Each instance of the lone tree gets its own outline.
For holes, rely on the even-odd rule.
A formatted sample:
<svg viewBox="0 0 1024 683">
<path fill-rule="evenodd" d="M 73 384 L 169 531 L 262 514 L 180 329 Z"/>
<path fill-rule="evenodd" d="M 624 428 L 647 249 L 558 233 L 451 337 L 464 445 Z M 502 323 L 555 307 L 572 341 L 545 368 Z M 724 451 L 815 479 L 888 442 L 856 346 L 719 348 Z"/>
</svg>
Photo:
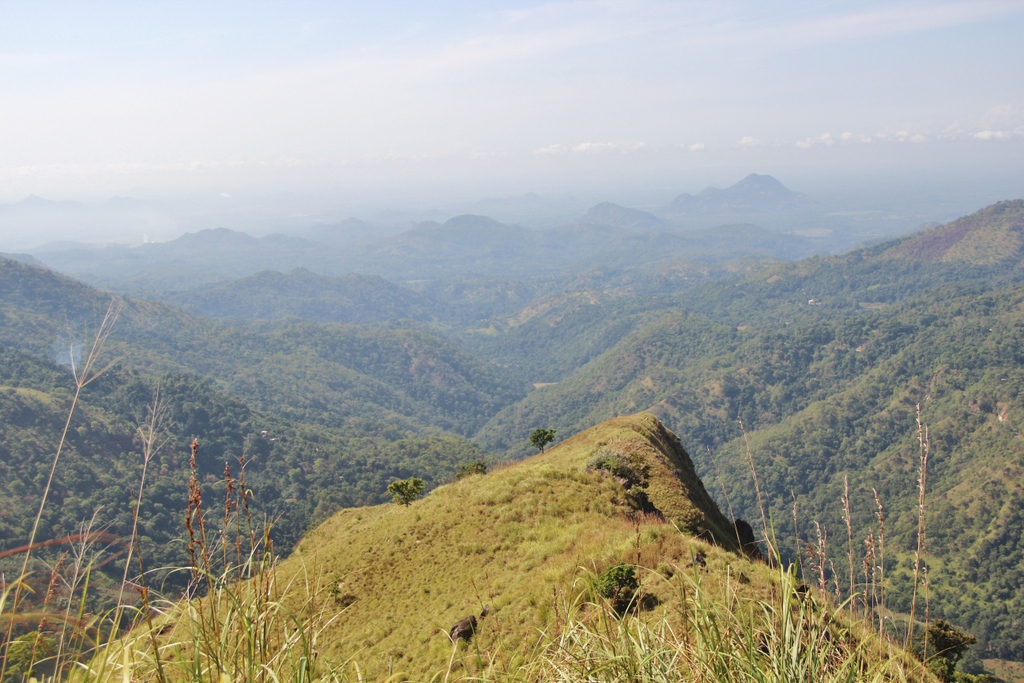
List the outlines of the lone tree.
<svg viewBox="0 0 1024 683">
<path fill-rule="evenodd" d="M 388 485 L 387 490 L 392 496 L 393 502 L 407 506 L 422 495 L 425 487 L 425 482 L 421 479 L 416 477 L 405 480 L 401 480 L 395 481 Z"/>
<path fill-rule="evenodd" d="M 456 474 L 457 479 L 460 480 L 466 477 L 479 474 L 481 475 L 487 473 L 487 467 L 486 463 L 479 461 L 467 463 L 460 466 L 460 467 Z"/>
<path fill-rule="evenodd" d="M 552 429 L 537 429 L 530 435 L 530 443 L 541 452 L 543 453 L 546 446 L 554 440 L 556 430 Z"/>
<path fill-rule="evenodd" d="M 939 619 L 932 623 L 928 628 L 926 634 L 929 656 L 928 665 L 941 681 L 948 683 L 952 682 L 955 677 L 956 666 L 972 644 L 976 642 L 975 636 L 961 631 L 946 621 Z"/>
<path fill-rule="evenodd" d="M 639 586 L 636 574 L 636 569 L 633 565 L 623 564 L 616 564 L 607 568 L 597 576 L 593 583 L 594 589 L 597 594 L 610 601 L 614 610 L 621 615 L 634 603 Z"/>
</svg>

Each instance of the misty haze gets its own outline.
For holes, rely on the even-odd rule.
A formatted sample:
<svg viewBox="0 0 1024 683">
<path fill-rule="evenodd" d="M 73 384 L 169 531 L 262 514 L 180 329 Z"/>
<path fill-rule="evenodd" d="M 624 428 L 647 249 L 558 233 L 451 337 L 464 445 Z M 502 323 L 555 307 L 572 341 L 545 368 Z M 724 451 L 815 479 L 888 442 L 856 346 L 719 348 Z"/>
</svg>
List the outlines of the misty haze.
<svg viewBox="0 0 1024 683">
<path fill-rule="evenodd" d="M 4 3 L 0 37 L 0 683 L 344 681 L 755 681 L 1024 683 L 1024 1 L 778 2 L 129 3 Z"/>
</svg>

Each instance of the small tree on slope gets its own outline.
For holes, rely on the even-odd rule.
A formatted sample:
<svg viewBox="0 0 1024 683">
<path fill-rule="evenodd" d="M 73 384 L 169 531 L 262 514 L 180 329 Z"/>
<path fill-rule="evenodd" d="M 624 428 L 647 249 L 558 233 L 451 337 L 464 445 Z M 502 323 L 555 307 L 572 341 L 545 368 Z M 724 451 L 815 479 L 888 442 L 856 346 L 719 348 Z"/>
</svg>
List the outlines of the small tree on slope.
<svg viewBox="0 0 1024 683">
<path fill-rule="evenodd" d="M 409 479 L 395 481 L 388 485 L 387 490 L 392 496 L 393 502 L 407 506 L 422 495 L 425 487 L 425 483 L 422 479 L 413 477 Z"/>
<path fill-rule="evenodd" d="M 537 429 L 530 435 L 530 443 L 541 452 L 543 453 L 547 444 L 551 443 L 554 439 L 556 431 L 555 429 Z"/>
</svg>

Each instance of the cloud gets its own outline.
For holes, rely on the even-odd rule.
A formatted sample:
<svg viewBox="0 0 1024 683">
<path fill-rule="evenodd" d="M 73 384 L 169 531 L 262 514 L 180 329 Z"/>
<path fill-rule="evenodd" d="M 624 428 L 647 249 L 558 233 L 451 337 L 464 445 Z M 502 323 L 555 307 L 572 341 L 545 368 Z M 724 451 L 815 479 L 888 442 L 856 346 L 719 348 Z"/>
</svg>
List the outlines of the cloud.
<svg viewBox="0 0 1024 683">
<path fill-rule="evenodd" d="M 695 143 L 688 146 L 689 151 L 702 151 L 706 149 L 704 143 Z"/>
<path fill-rule="evenodd" d="M 588 153 L 598 153 L 612 151 L 618 151 L 624 153 L 632 152 L 646 147 L 646 143 L 642 142 L 617 143 L 615 142 L 585 142 L 577 145 L 572 148 L 573 152 Z"/>
<path fill-rule="evenodd" d="M 751 147 L 756 146 L 759 144 L 758 140 L 751 136 L 744 136 L 736 143 L 742 147 Z"/>
<path fill-rule="evenodd" d="M 541 155 L 557 155 L 566 153 L 569 150 L 564 146 L 557 143 L 536 149 L 534 154 Z"/>
<path fill-rule="evenodd" d="M 820 144 L 827 146 L 832 146 L 836 144 L 836 141 L 832 138 L 831 134 L 827 132 L 816 138 L 808 138 L 795 143 L 798 148 L 803 149 L 807 149 L 815 145 Z M 849 139 L 844 137 L 844 140 Z"/>
<path fill-rule="evenodd" d="M 973 133 L 970 137 L 980 140 L 988 141 L 995 140 L 1005 140 L 1015 138 L 1020 136 L 1024 136 L 1024 126 L 1013 130 L 986 130 Z"/>
</svg>

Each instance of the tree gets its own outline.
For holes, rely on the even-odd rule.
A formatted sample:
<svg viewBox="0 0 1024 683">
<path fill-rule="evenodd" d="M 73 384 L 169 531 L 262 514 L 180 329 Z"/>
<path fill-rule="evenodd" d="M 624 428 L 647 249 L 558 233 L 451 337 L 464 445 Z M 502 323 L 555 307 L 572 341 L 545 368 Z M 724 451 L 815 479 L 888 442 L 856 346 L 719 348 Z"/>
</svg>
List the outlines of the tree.
<svg viewBox="0 0 1024 683">
<path fill-rule="evenodd" d="M 37 667 L 40 663 L 48 660 L 55 652 L 55 643 L 53 639 L 39 632 L 31 632 L 15 638 L 11 643 L 7 653 L 8 660 L 7 675 L 3 680 L 30 680 L 34 674 L 39 674 Z"/>
<path fill-rule="evenodd" d="M 409 479 L 395 481 L 388 485 L 387 490 L 392 496 L 394 502 L 408 507 L 413 501 L 421 496 L 426 485 L 422 479 L 413 477 Z"/>
<path fill-rule="evenodd" d="M 597 594 L 610 601 L 614 610 L 622 615 L 634 602 L 639 585 L 636 575 L 636 569 L 633 565 L 625 564 L 616 564 L 605 569 L 594 581 L 594 589 Z"/>
<path fill-rule="evenodd" d="M 555 429 L 537 429 L 530 435 L 530 442 L 532 445 L 543 453 L 547 444 L 551 443 L 554 439 L 556 431 Z"/>
<path fill-rule="evenodd" d="M 931 655 L 928 662 L 929 666 L 944 683 L 953 681 L 957 664 L 971 645 L 976 642 L 975 636 L 959 630 L 946 621 L 939 619 L 929 626 L 926 634 L 928 650 Z"/>
<path fill-rule="evenodd" d="M 460 466 L 460 467 L 456 474 L 457 479 L 459 480 L 472 475 L 487 473 L 487 465 L 483 462 L 477 461 L 475 462 L 467 463 Z"/>
</svg>

